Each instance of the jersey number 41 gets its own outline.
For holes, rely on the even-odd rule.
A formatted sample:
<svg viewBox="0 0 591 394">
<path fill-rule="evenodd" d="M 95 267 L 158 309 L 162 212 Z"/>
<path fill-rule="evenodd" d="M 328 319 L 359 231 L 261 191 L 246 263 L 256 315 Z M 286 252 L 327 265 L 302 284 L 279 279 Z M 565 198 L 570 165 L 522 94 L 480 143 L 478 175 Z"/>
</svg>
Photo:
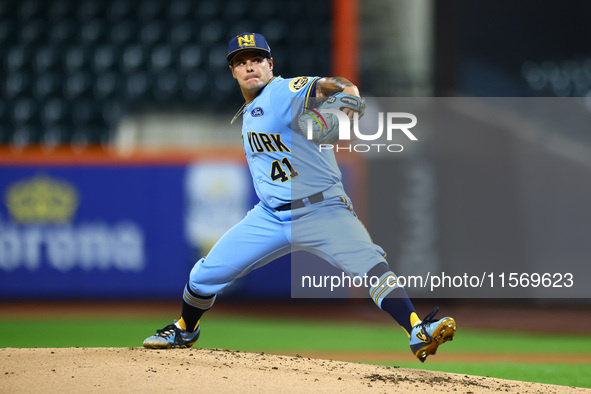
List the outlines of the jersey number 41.
<svg viewBox="0 0 591 394">
<path fill-rule="evenodd" d="M 280 180 L 282 184 L 290 179 L 296 177 L 300 174 L 292 168 L 293 167 L 291 163 L 287 157 L 284 157 L 281 161 L 277 160 L 273 161 L 271 167 L 271 172 L 270 176 L 273 182 L 274 181 Z M 283 167 L 284 167 L 288 170 L 286 172 Z"/>
</svg>

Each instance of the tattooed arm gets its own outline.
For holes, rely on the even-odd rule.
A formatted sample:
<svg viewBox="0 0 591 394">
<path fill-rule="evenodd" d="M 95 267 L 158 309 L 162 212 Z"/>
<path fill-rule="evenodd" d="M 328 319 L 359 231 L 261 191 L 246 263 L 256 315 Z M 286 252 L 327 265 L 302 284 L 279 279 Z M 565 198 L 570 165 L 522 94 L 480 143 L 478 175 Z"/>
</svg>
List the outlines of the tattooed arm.
<svg viewBox="0 0 591 394">
<path fill-rule="evenodd" d="M 354 96 L 361 97 L 358 88 L 351 82 L 345 78 L 341 77 L 326 77 L 318 80 L 316 84 L 316 97 L 329 97 L 335 94 L 340 92 Z M 342 111 L 346 114 L 352 119 L 355 111 L 349 108 L 344 108 Z"/>
<path fill-rule="evenodd" d="M 316 97 L 329 97 L 336 93 L 341 92 L 352 95 L 356 96 L 360 96 L 358 88 L 355 85 L 345 78 L 341 77 L 326 77 L 318 80 L 316 84 Z"/>
</svg>

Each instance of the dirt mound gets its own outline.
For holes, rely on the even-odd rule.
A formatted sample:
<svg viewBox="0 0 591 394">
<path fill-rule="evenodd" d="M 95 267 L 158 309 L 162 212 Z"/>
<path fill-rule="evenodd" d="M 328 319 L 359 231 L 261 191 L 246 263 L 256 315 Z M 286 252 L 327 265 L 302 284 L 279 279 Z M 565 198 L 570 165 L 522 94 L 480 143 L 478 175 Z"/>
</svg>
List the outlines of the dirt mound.
<svg viewBox="0 0 591 394">
<path fill-rule="evenodd" d="M 212 349 L 152 350 L 140 348 L 42 348 L 22 349 L 0 348 L 0 392 L 36 392 L 53 393 L 76 392 L 203 392 L 212 393 L 237 392 L 355 392 L 415 392 L 419 393 L 446 392 L 482 393 L 490 392 L 541 393 L 591 392 L 584 389 L 472 376 L 308 358 L 297 356 L 283 356 Z"/>
</svg>

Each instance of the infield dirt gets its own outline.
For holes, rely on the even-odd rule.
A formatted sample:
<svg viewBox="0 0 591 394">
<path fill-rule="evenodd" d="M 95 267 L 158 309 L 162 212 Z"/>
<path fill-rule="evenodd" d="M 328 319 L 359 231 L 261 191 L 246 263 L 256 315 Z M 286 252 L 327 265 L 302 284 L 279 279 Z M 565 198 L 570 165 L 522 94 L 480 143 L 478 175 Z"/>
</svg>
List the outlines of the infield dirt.
<svg viewBox="0 0 591 394">
<path fill-rule="evenodd" d="M 224 393 L 236 392 L 247 393 L 293 393 L 326 392 L 352 393 L 367 392 L 386 393 L 395 392 L 406 393 L 410 392 L 421 393 L 444 392 L 475 393 L 503 392 L 518 393 L 591 393 L 586 389 L 438 372 L 309 358 L 298 356 L 282 356 L 213 349 L 148 350 L 141 348 L 33 348 L 23 349 L 5 348 L 0 350 L 0 393 L 27 393 L 31 392 L 58 393 L 82 392 L 111 393 L 140 392 L 144 393 L 177 392 Z"/>
</svg>

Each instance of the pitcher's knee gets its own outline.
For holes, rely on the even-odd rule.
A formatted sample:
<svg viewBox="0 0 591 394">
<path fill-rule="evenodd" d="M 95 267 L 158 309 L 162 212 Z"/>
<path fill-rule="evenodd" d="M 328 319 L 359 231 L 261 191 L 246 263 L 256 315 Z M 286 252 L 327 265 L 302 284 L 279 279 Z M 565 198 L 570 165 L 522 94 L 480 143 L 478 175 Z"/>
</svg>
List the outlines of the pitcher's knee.
<svg viewBox="0 0 591 394">
<path fill-rule="evenodd" d="M 190 289 L 194 292 L 204 296 L 211 295 L 219 293 L 232 282 L 235 276 L 229 269 L 223 270 L 218 267 L 213 268 L 206 263 L 206 259 L 202 258 L 195 264 L 190 273 L 189 278 L 189 283 Z"/>
</svg>

